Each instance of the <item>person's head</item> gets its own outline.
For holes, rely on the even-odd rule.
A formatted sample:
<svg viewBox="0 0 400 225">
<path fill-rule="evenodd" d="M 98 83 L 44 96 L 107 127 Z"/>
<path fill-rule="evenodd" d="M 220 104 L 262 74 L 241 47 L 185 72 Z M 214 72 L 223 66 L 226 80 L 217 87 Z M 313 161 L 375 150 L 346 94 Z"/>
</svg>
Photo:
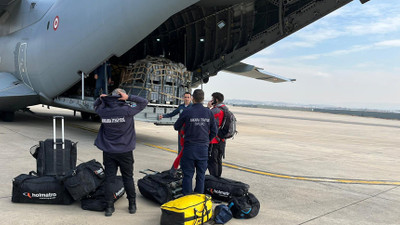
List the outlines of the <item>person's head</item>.
<svg viewBox="0 0 400 225">
<path fill-rule="evenodd" d="M 195 89 L 197 90 L 194 90 L 193 95 L 193 102 L 196 103 L 202 103 L 204 99 L 204 94 L 203 90 L 199 89 Z"/>
<path fill-rule="evenodd" d="M 119 96 L 120 95 L 119 92 L 125 93 L 126 95 L 126 91 L 125 90 L 120 88 L 117 88 L 113 90 L 112 93 L 113 96 Z"/>
<path fill-rule="evenodd" d="M 218 92 L 215 92 L 212 94 L 213 102 L 215 102 L 215 104 L 219 104 L 223 102 L 224 100 L 224 95 Z"/>
<path fill-rule="evenodd" d="M 191 102 L 192 98 L 191 93 L 189 92 L 185 92 L 184 95 L 184 104 L 187 105 Z"/>
</svg>

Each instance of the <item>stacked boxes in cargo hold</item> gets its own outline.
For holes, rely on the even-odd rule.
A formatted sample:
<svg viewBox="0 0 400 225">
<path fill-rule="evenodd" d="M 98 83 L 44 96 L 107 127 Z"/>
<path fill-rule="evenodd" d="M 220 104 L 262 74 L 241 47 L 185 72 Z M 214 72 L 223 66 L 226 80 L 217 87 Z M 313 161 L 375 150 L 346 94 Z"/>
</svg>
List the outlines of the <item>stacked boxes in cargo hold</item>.
<svg viewBox="0 0 400 225">
<path fill-rule="evenodd" d="M 175 63 L 168 59 L 157 57 L 147 57 L 144 59 L 136 62 L 127 68 L 127 73 L 122 77 L 122 81 L 120 87 L 126 90 L 128 93 L 140 96 L 147 99 L 150 103 L 168 104 L 172 104 L 174 105 L 179 104 L 185 91 L 190 91 L 191 80 L 192 78 L 192 73 L 186 69 L 184 65 L 180 63 Z"/>
</svg>

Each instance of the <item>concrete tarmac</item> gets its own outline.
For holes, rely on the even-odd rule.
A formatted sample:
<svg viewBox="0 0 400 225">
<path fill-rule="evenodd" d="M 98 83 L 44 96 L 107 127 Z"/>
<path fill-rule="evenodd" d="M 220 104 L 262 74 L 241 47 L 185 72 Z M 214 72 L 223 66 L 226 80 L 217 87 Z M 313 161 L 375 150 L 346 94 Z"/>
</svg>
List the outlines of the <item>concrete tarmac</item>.
<svg viewBox="0 0 400 225">
<path fill-rule="evenodd" d="M 238 120 L 237 124 L 239 133 L 233 140 L 228 140 L 223 177 L 239 180 L 250 185 L 250 191 L 259 199 L 261 206 L 259 215 L 253 219 L 245 220 L 232 219 L 228 224 L 273 224 L 292 225 L 296 224 L 319 225 L 353 225 L 400 224 L 400 121 L 358 117 L 311 112 L 231 107 Z M 34 113 L 18 112 L 13 123 L 0 122 L 0 224 L 127 224 L 154 225 L 159 224 L 161 211 L 158 205 L 146 199 L 137 191 L 137 213 L 133 215 L 128 213 L 128 202 L 125 196 L 115 203 L 116 210 L 112 217 L 105 217 L 103 212 L 86 211 L 81 209 L 79 201 L 69 205 L 18 204 L 11 202 L 12 179 L 20 174 L 36 170 L 36 162 L 29 152 L 30 147 L 45 139 L 52 137 L 52 115 L 63 115 L 66 121 L 65 138 L 78 142 L 78 164 L 94 159 L 102 163 L 102 153 L 93 145 L 100 123 L 81 120 L 79 115 L 73 116 L 73 111 L 55 108 L 48 109 L 40 106 L 35 106 L 30 108 Z M 137 145 L 135 152 L 135 182 L 144 175 L 137 171 L 149 168 L 160 171 L 169 169 L 176 155 L 172 150 L 177 150 L 177 134 L 170 125 L 158 127 L 152 124 L 136 121 Z"/>
</svg>

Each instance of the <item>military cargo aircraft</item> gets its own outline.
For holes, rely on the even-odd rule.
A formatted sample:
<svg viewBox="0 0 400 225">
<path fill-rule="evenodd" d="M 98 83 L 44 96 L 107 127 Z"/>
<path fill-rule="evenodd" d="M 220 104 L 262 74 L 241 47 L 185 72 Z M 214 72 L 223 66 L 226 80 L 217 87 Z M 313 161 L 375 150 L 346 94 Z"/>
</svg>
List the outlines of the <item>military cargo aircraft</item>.
<svg viewBox="0 0 400 225">
<path fill-rule="evenodd" d="M 169 0 L 112 0 L 0 0 L 0 112 L 4 121 L 13 121 L 15 111 L 31 105 L 40 104 L 62 107 L 80 111 L 83 117 L 93 116 L 93 92 L 87 92 L 93 84 L 86 77 L 92 76 L 94 70 L 107 59 L 116 69 L 127 67 L 136 61 L 151 56 L 162 56 L 174 62 L 183 64 L 192 73 L 190 85 L 194 87 L 206 82 L 221 70 L 272 82 L 283 82 L 292 80 L 263 72 L 260 68 L 240 62 L 244 59 L 295 32 L 353 0 Z M 147 121 L 157 121 L 157 114 L 171 111 L 174 107 L 164 102 L 150 104 L 140 117 Z M 115 86 L 119 86 L 119 81 L 115 80 Z M 77 91 L 80 87 L 81 97 Z M 364 3 L 368 0 L 360 0 Z"/>
</svg>

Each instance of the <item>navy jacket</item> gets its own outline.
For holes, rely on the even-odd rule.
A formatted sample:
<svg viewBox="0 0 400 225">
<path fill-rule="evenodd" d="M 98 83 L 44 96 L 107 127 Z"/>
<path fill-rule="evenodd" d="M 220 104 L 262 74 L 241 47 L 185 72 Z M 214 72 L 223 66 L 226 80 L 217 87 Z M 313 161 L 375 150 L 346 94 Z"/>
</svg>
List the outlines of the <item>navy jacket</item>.
<svg viewBox="0 0 400 225">
<path fill-rule="evenodd" d="M 122 96 L 108 96 L 97 99 L 94 105 L 96 112 L 101 118 L 101 125 L 96 139 L 94 144 L 103 151 L 111 153 L 123 153 L 135 150 L 136 138 L 133 115 L 135 115 L 144 109 L 148 103 L 146 99 L 136 96 L 130 95 L 128 100 L 136 103 L 136 107 L 133 107 L 124 101 L 117 100 Z"/>
<path fill-rule="evenodd" d="M 102 80 L 106 79 L 111 78 L 111 67 L 108 61 L 107 61 L 97 68 L 96 69 L 94 73 L 98 75 L 98 79 L 101 80 Z M 106 78 L 106 71 L 107 73 L 107 77 L 109 78 Z"/>
<path fill-rule="evenodd" d="M 184 125 L 184 145 L 204 146 L 208 146 L 210 141 L 216 136 L 217 132 L 217 126 L 215 121 L 214 116 L 210 109 L 206 108 L 200 103 L 196 103 L 189 108 L 183 111 L 178 120 L 175 122 L 174 127 L 175 130 L 180 130 Z"/>
<path fill-rule="evenodd" d="M 190 108 L 192 105 L 192 103 L 189 103 L 189 105 L 185 107 L 185 106 L 184 102 L 183 104 L 180 104 L 175 110 L 170 113 L 164 114 L 163 115 L 164 118 L 169 118 L 174 116 L 178 114 L 179 113 L 180 115 L 183 111 L 184 110 Z"/>
</svg>

